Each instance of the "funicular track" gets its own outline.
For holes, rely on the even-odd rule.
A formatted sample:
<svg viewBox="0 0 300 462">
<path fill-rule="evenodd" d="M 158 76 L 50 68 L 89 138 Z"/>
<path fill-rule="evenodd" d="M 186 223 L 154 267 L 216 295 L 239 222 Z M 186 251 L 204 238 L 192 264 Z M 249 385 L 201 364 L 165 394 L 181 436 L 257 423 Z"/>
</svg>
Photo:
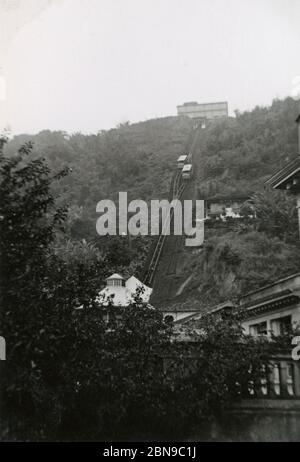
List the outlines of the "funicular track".
<svg viewBox="0 0 300 462">
<path fill-rule="evenodd" d="M 169 225 L 169 220 L 167 217 L 162 227 L 161 233 L 158 237 L 148 268 L 145 273 L 144 282 L 146 285 L 151 286 L 153 282 L 154 277 L 159 261 L 167 235 L 166 234 L 166 230 Z M 181 173 L 180 171 L 173 175 L 171 186 L 171 199 L 180 199 L 182 195 L 185 188 L 185 184 L 181 181 Z M 174 210 L 172 207 L 170 214 L 170 222 L 172 222 L 174 214 Z"/>
<path fill-rule="evenodd" d="M 167 216 L 165 221 L 162 225 L 161 232 L 157 238 L 151 252 L 146 265 L 143 281 L 146 285 L 152 287 L 162 253 L 165 245 L 168 240 L 167 238 L 177 238 L 173 240 L 175 247 L 182 241 L 182 236 L 166 236 L 166 230 L 169 225 L 169 220 Z M 169 201 L 176 199 L 181 199 L 187 187 L 187 182 L 182 180 L 181 170 L 174 172 L 170 186 Z M 198 139 L 199 129 L 197 128 L 192 130 L 187 143 L 186 150 L 189 154 L 188 159 L 191 164 L 193 161 L 193 151 Z M 174 256 L 171 252 L 169 265 L 170 269 L 176 265 Z M 174 210 L 172 207 L 170 214 L 170 223 L 172 223 L 174 215 Z"/>
</svg>

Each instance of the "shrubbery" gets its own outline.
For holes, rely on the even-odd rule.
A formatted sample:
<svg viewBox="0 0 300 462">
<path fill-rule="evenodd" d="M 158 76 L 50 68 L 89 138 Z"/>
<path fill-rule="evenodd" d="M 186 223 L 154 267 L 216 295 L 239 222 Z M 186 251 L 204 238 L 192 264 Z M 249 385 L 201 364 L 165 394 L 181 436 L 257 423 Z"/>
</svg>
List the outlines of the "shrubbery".
<svg viewBox="0 0 300 462">
<path fill-rule="evenodd" d="M 56 209 L 51 190 L 52 181 L 61 177 L 65 172 L 54 178 L 43 160 L 28 160 L 31 146 L 24 146 L 15 157 L 7 158 L 1 155 L 0 178 L 0 191 L 2 200 L 0 209 L 1 291 L 1 333 L 7 340 L 7 360 L 3 366 L 1 432 L 3 440 L 75 440 L 181 438 L 188 435 L 192 429 L 218 413 L 230 400 L 239 398 L 241 389 L 249 379 L 249 365 L 253 364 L 252 373 L 256 375 L 264 358 L 260 346 L 244 336 L 237 322 L 233 319 L 221 320 L 198 326 L 199 330 L 189 332 L 185 342 L 175 342 L 172 326 L 163 322 L 161 313 L 144 305 L 137 295 L 131 306 L 123 309 L 119 320 L 114 315 L 116 310 L 110 306 L 111 320 L 109 327 L 103 320 L 104 307 L 94 302 L 98 284 L 110 270 L 96 248 L 82 244 L 69 244 L 64 253 L 56 244 L 56 229 L 62 226 L 66 217 L 64 209 Z M 84 299 L 84 309 L 74 309 Z"/>
</svg>

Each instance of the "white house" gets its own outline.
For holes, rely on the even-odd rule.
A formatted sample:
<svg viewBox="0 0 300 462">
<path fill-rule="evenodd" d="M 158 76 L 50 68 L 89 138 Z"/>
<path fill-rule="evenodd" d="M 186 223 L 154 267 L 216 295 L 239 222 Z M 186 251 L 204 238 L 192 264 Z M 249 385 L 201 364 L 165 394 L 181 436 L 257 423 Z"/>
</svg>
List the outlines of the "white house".
<svg viewBox="0 0 300 462">
<path fill-rule="evenodd" d="M 124 307 L 129 305 L 133 301 L 134 297 L 138 290 L 141 290 L 140 294 L 140 298 L 146 303 L 148 303 L 153 289 L 152 289 L 144 284 L 135 277 L 133 276 L 126 280 L 124 277 L 116 273 L 109 276 L 106 280 L 106 284 L 105 288 L 100 291 L 96 300 L 106 306 L 111 302 L 113 306 Z"/>
</svg>

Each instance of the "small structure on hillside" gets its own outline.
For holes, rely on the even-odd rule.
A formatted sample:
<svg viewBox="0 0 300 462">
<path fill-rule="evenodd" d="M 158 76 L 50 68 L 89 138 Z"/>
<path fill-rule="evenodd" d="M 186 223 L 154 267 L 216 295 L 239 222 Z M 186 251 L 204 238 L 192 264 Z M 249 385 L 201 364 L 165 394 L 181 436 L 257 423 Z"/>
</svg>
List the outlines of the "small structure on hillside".
<svg viewBox="0 0 300 462">
<path fill-rule="evenodd" d="M 124 307 L 128 306 L 133 300 L 135 295 L 139 292 L 140 297 L 143 302 L 148 303 L 152 292 L 152 289 L 144 284 L 140 281 L 134 276 L 132 276 L 126 280 L 124 277 L 119 274 L 115 273 L 110 276 L 106 279 L 106 284 L 105 288 L 100 291 L 97 298 L 98 303 L 99 302 L 106 307 L 110 302 L 113 306 Z"/>
<path fill-rule="evenodd" d="M 208 218 L 218 218 L 222 217 L 227 218 L 241 218 L 241 210 L 246 201 L 249 200 L 249 196 L 242 196 L 240 197 L 217 197 L 205 200 L 205 216 Z"/>
</svg>

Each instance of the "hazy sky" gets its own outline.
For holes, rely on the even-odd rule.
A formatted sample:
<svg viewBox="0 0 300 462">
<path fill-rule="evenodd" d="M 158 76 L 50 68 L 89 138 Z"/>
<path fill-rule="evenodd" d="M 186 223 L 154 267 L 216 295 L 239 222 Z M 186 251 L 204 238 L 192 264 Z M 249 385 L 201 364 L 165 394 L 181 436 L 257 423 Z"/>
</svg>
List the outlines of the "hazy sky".
<svg viewBox="0 0 300 462">
<path fill-rule="evenodd" d="M 176 114 L 176 105 L 191 100 L 202 102 L 225 100 L 229 102 L 230 111 L 251 109 L 258 104 L 270 104 L 273 98 L 287 96 L 292 92 L 292 79 L 300 75 L 300 0 L 0 0 L 0 126 L 9 125 L 14 133 L 27 132 L 34 133 L 43 129 L 91 132 L 112 127 L 126 120 L 135 121 Z"/>
</svg>

